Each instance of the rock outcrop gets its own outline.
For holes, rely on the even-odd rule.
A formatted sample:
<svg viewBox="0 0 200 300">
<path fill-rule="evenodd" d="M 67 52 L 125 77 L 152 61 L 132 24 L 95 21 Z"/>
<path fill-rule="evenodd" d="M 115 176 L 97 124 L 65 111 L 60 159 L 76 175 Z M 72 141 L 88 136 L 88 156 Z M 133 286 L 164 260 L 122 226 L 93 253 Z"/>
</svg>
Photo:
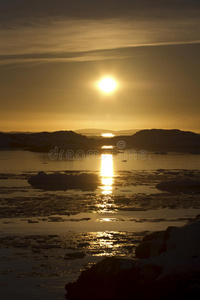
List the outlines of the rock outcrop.
<svg viewBox="0 0 200 300">
<path fill-rule="evenodd" d="M 200 299 L 200 218 L 198 218 L 191 223 L 180 228 L 176 227 L 169 227 L 166 231 L 154 233 L 146 236 L 136 250 L 136 256 L 139 258 L 131 259 L 126 259 L 114 257 L 110 258 L 106 258 L 88 270 L 83 272 L 75 283 L 70 283 L 66 285 L 67 294 L 66 298 L 72 300 L 130 300 L 135 298 L 153 300 L 162 300 L 175 299 L 183 297 L 187 299 Z"/>
</svg>

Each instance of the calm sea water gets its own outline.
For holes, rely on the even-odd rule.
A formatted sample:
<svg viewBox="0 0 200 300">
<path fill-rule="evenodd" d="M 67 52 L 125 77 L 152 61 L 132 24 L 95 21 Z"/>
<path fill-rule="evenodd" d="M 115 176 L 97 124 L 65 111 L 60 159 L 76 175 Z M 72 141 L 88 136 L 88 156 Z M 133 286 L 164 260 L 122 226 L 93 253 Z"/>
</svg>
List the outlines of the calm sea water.
<svg viewBox="0 0 200 300">
<path fill-rule="evenodd" d="M 0 151 L 0 173 L 18 173 L 30 171 L 51 171 L 74 170 L 97 171 L 101 171 L 102 159 L 102 155 L 80 157 L 79 159 L 70 160 L 65 158 L 65 155 L 54 160 L 50 159 L 47 153 L 38 153 L 20 150 L 16 151 L 10 150 L 12 151 Z M 139 152 L 121 153 L 113 155 L 113 171 L 116 172 L 120 170 L 130 171 L 133 170 L 145 170 L 168 169 L 200 169 L 200 155 L 182 154 L 177 154 L 159 155 L 152 153 L 147 153 L 140 157 Z"/>
<path fill-rule="evenodd" d="M 96 172 L 100 175 L 102 185 L 93 193 L 92 200 L 95 194 L 98 199 L 97 202 L 98 209 L 95 214 L 88 213 L 82 214 L 81 210 L 77 213 L 77 218 L 88 218 L 95 223 L 91 226 L 95 231 L 102 230 L 132 230 L 133 226 L 130 222 L 124 222 L 125 221 L 132 218 L 144 219 L 165 218 L 169 218 L 173 215 L 170 210 L 160 208 L 154 211 L 147 207 L 147 211 L 123 211 L 111 209 L 113 201 L 112 196 L 119 197 L 131 197 L 132 194 L 157 194 L 162 193 L 152 185 L 145 184 L 141 181 L 134 186 L 127 183 L 128 172 L 135 172 L 136 175 L 143 171 L 148 173 L 160 169 L 170 170 L 181 169 L 189 170 L 196 169 L 200 169 L 200 155 L 178 154 L 174 154 L 160 155 L 152 153 L 143 153 L 141 157 L 139 153 L 133 151 L 112 155 L 107 150 L 104 154 L 93 156 L 87 156 L 69 160 L 63 155 L 54 159 L 50 159 L 48 153 L 37 153 L 19 150 L 15 151 L 0 151 L 0 172 L 10 174 L 21 174 L 24 172 L 53 171 L 64 171 L 68 170 L 75 171 L 89 171 Z M 1 191 L 1 198 L 12 199 L 15 201 L 16 197 L 26 198 L 31 197 L 40 197 L 44 195 L 45 191 L 32 189 L 26 180 L 12 179 L 0 180 L 0 188 L 4 188 L 5 193 Z M 28 231 L 36 233 L 42 230 L 44 232 L 62 232 L 64 227 L 58 224 L 52 229 L 50 225 L 44 222 L 39 226 L 30 224 L 25 227 L 18 219 L 18 227 L 13 227 L 12 224 L 3 224 L 4 231 L 8 233 L 20 229 L 20 232 Z M 186 207 L 181 207 L 181 209 L 176 209 L 173 218 L 181 218 L 194 216 L 198 213 L 196 209 L 183 209 Z M 78 231 L 80 230 L 89 231 L 92 223 L 82 222 L 77 223 L 73 222 L 68 222 L 68 229 Z M 57 196 L 84 195 L 84 192 L 76 190 L 49 192 L 49 195 Z M 169 222 L 166 226 L 166 222 L 148 224 L 148 229 L 155 230 L 163 229 L 168 225 L 174 225 Z M 147 230 L 145 221 L 134 225 L 134 230 Z M 116 179 L 119 174 L 122 174 L 122 184 L 115 187 Z M 6 189 L 16 187 L 7 193 Z M 101 222 L 94 222 L 99 219 Z M 124 221 L 120 222 L 120 217 Z M 115 217 L 115 222 L 112 221 Z"/>
<path fill-rule="evenodd" d="M 103 255 L 132 255 L 123 247 L 131 244 L 131 239 L 136 240 L 139 233 L 148 231 L 163 230 L 170 226 L 180 226 L 186 223 L 187 219 L 196 216 L 199 212 L 199 204 L 194 204 L 192 199 L 182 194 L 178 209 L 174 203 L 177 199 L 168 197 L 164 198 L 160 191 L 150 184 L 152 176 L 163 174 L 155 171 L 161 169 L 169 170 L 169 179 L 174 169 L 183 170 L 200 169 L 200 155 L 178 154 L 157 155 L 153 153 L 138 153 L 134 151 L 113 155 L 106 150 L 104 154 L 93 156 L 87 156 L 83 153 L 75 159 L 66 159 L 65 155 L 50 160 L 48 153 L 36 153 L 18 150 L 0 151 L 0 173 L 7 175 L 8 179 L 0 179 L 0 209 L 1 213 L 0 226 L 0 238 L 4 240 L 0 250 L 2 259 L 2 271 L 0 275 L 2 299 L 41 300 L 45 299 L 54 300 L 64 300 L 65 291 L 64 287 L 66 283 L 77 279 L 85 265 L 99 261 Z M 60 191 L 45 191 L 34 189 L 29 185 L 23 173 L 43 171 L 86 171 L 97 172 L 101 179 L 101 187 L 90 193 L 76 190 Z M 64 259 L 67 251 L 73 252 L 65 247 L 65 243 L 73 243 L 77 246 L 81 242 L 89 242 L 90 246 L 85 249 L 78 248 L 73 251 L 86 251 L 86 258 L 69 261 Z M 129 198 L 135 199 L 135 195 L 139 197 L 136 204 L 140 209 L 125 209 L 129 204 Z M 138 181 L 136 185 L 127 184 L 131 175 Z M 66 207 L 77 212 L 68 216 L 64 214 Z M 91 249 L 96 250 L 102 250 L 103 254 L 96 255 L 90 253 Z M 93 208 L 84 212 L 84 207 L 89 204 Z M 44 214 L 53 208 L 53 214 Z M 9 243 L 9 247 L 5 246 L 4 243 Z M 58 209 L 63 206 L 63 212 Z M 39 212 L 33 216 L 34 211 Z M 193 203 L 192 207 L 187 202 Z M 40 248 L 34 248 L 38 244 Z M 146 183 L 142 182 L 145 177 Z M 161 202 L 162 206 L 156 204 Z M 51 245 L 56 244 L 57 248 Z M 38 209 L 38 204 L 42 206 Z"/>
</svg>

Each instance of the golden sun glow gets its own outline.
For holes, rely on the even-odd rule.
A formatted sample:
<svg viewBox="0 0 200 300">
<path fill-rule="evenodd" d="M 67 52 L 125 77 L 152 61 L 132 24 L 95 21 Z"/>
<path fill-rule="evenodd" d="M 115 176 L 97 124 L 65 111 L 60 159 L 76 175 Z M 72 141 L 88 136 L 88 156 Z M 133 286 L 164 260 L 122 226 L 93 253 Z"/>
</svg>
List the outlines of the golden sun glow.
<svg viewBox="0 0 200 300">
<path fill-rule="evenodd" d="M 101 136 L 107 138 L 115 137 L 114 136 L 114 134 L 110 133 L 102 133 Z"/>
<path fill-rule="evenodd" d="M 106 93 L 110 93 L 114 91 L 116 89 L 117 85 L 116 81 L 113 78 L 109 77 L 105 77 L 107 78 L 103 78 L 99 83 L 99 86 L 100 90 L 101 90 Z"/>
</svg>

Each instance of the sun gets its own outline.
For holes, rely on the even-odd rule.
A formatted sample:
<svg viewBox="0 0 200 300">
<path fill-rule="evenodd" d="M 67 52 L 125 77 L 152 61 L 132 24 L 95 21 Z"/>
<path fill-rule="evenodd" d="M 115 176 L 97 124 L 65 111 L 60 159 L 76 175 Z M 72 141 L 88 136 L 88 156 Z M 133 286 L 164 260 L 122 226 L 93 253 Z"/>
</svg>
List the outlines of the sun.
<svg viewBox="0 0 200 300">
<path fill-rule="evenodd" d="M 116 81 L 112 78 L 110 77 L 106 77 L 102 79 L 101 79 L 99 83 L 99 86 L 100 90 L 101 90 L 106 93 L 110 93 L 114 91 L 116 89 L 117 85 Z"/>
</svg>

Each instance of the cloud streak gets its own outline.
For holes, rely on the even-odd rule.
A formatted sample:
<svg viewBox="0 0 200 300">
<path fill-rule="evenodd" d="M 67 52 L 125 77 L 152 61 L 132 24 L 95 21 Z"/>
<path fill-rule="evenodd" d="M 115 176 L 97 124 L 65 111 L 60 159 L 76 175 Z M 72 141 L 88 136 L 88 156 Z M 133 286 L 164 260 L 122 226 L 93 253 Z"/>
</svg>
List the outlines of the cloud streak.
<svg viewBox="0 0 200 300">
<path fill-rule="evenodd" d="M 169 20 L 140 20 L 114 19 L 108 19 L 103 21 L 97 20 L 82 20 L 78 19 L 74 20 L 57 21 L 42 23 L 35 23 L 30 26 L 21 26 L 14 28 L 5 28 L 0 30 L 0 38 L 1 42 L 0 49 L 0 64 L 5 64 L 13 62 L 18 63 L 34 61 L 40 62 L 53 60 L 74 61 L 104 59 L 118 57 L 119 53 L 113 49 L 142 46 L 176 44 L 199 43 L 200 30 L 198 18 L 190 17 L 177 19 Z"/>
<path fill-rule="evenodd" d="M 46 53 L 38 54 L 32 53 L 28 54 L 0 55 L 0 65 L 19 64 L 33 64 L 55 62 L 74 62 L 89 61 L 93 61 L 113 59 L 127 58 L 140 55 L 140 56 L 143 54 L 135 54 L 135 48 L 148 47 L 172 46 L 181 45 L 185 45 L 200 44 L 200 40 L 184 42 L 174 42 L 139 44 L 134 46 L 126 47 L 111 49 L 100 50 L 86 51 L 63 53 Z"/>
</svg>

